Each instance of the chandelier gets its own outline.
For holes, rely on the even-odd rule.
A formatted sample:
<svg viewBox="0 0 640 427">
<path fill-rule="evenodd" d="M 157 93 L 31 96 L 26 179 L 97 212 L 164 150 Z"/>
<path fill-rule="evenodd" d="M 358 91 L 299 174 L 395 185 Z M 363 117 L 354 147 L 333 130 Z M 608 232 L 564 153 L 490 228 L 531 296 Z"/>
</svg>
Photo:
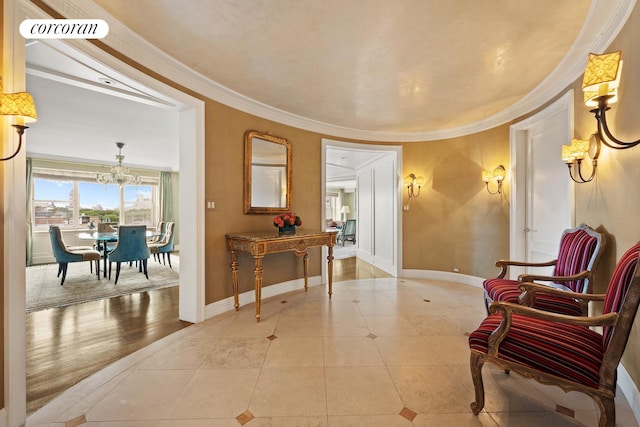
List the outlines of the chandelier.
<svg viewBox="0 0 640 427">
<path fill-rule="evenodd" d="M 110 172 L 104 173 L 98 172 L 96 176 L 97 183 L 108 184 L 116 183 L 121 186 L 126 184 L 131 185 L 140 185 L 142 181 L 141 177 L 135 174 L 133 175 L 129 174 L 129 168 L 123 166 L 124 155 L 121 154 L 122 148 L 125 144 L 122 142 L 116 142 L 119 151 L 116 156 L 117 164 L 112 166 Z"/>
</svg>

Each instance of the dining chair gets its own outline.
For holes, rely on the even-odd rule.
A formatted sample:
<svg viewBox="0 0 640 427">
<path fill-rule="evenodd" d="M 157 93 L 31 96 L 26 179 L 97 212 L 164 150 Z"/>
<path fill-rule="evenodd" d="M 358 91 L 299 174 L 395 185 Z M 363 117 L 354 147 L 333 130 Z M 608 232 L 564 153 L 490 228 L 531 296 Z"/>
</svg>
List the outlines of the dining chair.
<svg viewBox="0 0 640 427">
<path fill-rule="evenodd" d="M 622 256 L 615 267 L 605 294 L 591 294 L 573 293 L 542 286 L 537 292 L 554 294 L 558 297 L 603 302 L 602 316 L 569 316 L 502 301 L 493 301 L 488 309 L 490 313 L 469 336 L 471 374 L 475 391 L 475 401 L 471 403 L 472 412 L 477 416 L 484 406 L 484 389 L 481 369 L 485 363 L 491 363 L 506 371 L 512 371 L 543 384 L 556 385 L 566 392 L 577 391 L 590 396 L 595 402 L 600 413 L 599 427 L 615 427 L 615 403 L 617 368 L 625 349 L 640 301 L 640 273 L 638 266 L 640 243 L 636 243 Z"/>
<path fill-rule="evenodd" d="M 537 263 L 502 260 L 496 261 L 496 266 L 502 269 L 496 278 L 488 279 L 483 282 L 485 305 L 487 309 L 493 300 L 522 304 L 553 312 L 574 315 L 586 314 L 588 309 L 588 301 L 558 297 L 554 294 L 536 294 L 535 288 L 526 288 L 522 283 L 538 281 L 545 281 L 545 285 L 566 291 L 587 294 L 592 292 L 594 271 L 600 260 L 606 244 L 605 236 L 597 232 L 585 224 L 581 224 L 577 227 L 565 230 L 561 236 L 558 255 L 555 260 Z M 520 275 L 517 280 L 504 279 L 509 266 L 516 266 L 534 268 L 547 267 L 553 267 L 552 275 L 545 275 L 528 273 Z"/>
<path fill-rule="evenodd" d="M 130 262 L 139 261 L 146 278 L 148 279 L 147 261 L 150 256 L 150 251 L 146 241 L 146 225 L 122 225 L 118 227 L 118 240 L 116 246 L 112 251 L 108 253 L 109 269 L 109 280 L 111 277 L 112 263 L 116 261 L 116 267 L 115 284 L 117 284 L 120 272 L 121 262 Z"/>
<path fill-rule="evenodd" d="M 156 256 L 159 263 L 160 261 L 160 255 L 162 255 L 162 261 L 166 266 L 165 255 L 168 262 L 171 269 L 172 268 L 170 254 L 174 251 L 175 229 L 175 222 L 167 222 L 165 228 L 165 232 L 162 240 L 155 242 L 149 243 L 149 247 L 152 254 L 154 254 L 154 259 Z"/>
<path fill-rule="evenodd" d="M 95 261 L 98 280 L 100 279 L 100 269 L 99 267 L 101 256 L 99 252 L 90 247 L 83 247 L 79 246 L 73 247 L 67 247 L 63 240 L 59 226 L 54 225 L 50 225 L 49 230 L 53 254 L 56 261 L 59 267 L 57 277 L 62 274 L 61 285 L 63 285 L 66 278 L 68 263 L 75 262 L 90 261 L 91 272 L 93 272 L 92 261 Z"/>
</svg>

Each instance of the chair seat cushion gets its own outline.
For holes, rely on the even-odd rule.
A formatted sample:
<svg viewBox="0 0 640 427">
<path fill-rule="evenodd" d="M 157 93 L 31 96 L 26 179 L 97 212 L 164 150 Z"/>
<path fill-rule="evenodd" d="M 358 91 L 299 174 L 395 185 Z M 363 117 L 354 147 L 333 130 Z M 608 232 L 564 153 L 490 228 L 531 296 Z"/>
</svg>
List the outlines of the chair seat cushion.
<svg viewBox="0 0 640 427">
<path fill-rule="evenodd" d="M 542 293 L 536 293 L 536 301 L 533 307 L 542 310 L 557 313 L 578 316 L 582 315 L 582 307 L 580 302 L 574 299 L 560 297 Z M 513 303 L 517 304 L 519 296 L 523 293 L 518 288 L 519 281 L 495 278 L 484 281 L 483 286 L 487 296 L 492 301 L 500 301 Z"/>
<path fill-rule="evenodd" d="M 583 326 L 562 324 L 513 314 L 511 329 L 501 344 L 498 353 L 500 359 L 528 367 L 594 388 L 598 387 L 600 369 L 604 352 L 602 335 Z M 469 337 L 470 348 L 483 353 L 487 353 L 489 336 L 500 324 L 502 317 L 500 313 L 489 315 Z"/>
<path fill-rule="evenodd" d="M 77 249 L 79 250 L 68 251 L 74 254 L 81 255 L 82 257 L 82 261 L 89 261 L 100 260 L 101 258 L 101 254 L 97 250 L 91 249 Z"/>
</svg>

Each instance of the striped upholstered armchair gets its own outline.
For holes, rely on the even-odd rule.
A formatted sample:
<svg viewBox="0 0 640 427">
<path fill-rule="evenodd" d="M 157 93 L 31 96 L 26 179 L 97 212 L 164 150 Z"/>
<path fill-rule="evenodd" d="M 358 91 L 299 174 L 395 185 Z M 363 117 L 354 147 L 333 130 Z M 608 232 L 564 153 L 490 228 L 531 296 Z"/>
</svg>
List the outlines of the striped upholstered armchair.
<svg viewBox="0 0 640 427">
<path fill-rule="evenodd" d="M 585 393 L 594 400 L 600 413 L 599 427 L 615 427 L 615 416 L 616 370 L 625 348 L 640 303 L 640 273 L 637 268 L 640 249 L 640 243 L 630 248 L 620 259 L 612 275 L 606 294 L 570 294 L 547 287 L 539 292 L 551 292 L 560 297 L 583 298 L 594 301 L 603 301 L 603 314 L 598 316 L 567 316 L 540 310 L 521 305 L 496 301 L 491 304 L 490 313 L 469 337 L 471 372 L 475 390 L 475 400 L 470 406 L 476 416 L 484 408 L 484 388 L 482 378 L 482 368 L 485 363 L 492 363 L 504 370 L 515 372 L 544 384 L 557 385 L 566 392 L 575 391 Z M 602 327 L 602 333 L 590 328 L 595 326 Z"/>
<path fill-rule="evenodd" d="M 535 287 L 524 285 L 524 283 L 539 281 L 546 281 L 545 286 L 550 286 L 565 291 L 585 294 L 592 293 L 594 272 L 603 252 L 606 243 L 605 236 L 595 231 L 583 223 L 575 228 L 565 230 L 561 237 L 559 251 L 557 259 L 543 263 L 532 263 L 504 260 L 497 261 L 496 266 L 501 268 L 500 274 L 495 278 L 485 280 L 483 284 L 486 309 L 494 300 L 514 303 L 518 303 L 553 312 L 572 315 L 586 314 L 588 310 L 588 301 L 584 300 L 562 298 L 555 295 L 544 293 L 538 294 Z M 540 267 L 553 267 L 553 273 L 549 275 L 523 274 L 516 280 L 504 279 L 509 266 L 518 266 L 531 268 Z"/>
</svg>

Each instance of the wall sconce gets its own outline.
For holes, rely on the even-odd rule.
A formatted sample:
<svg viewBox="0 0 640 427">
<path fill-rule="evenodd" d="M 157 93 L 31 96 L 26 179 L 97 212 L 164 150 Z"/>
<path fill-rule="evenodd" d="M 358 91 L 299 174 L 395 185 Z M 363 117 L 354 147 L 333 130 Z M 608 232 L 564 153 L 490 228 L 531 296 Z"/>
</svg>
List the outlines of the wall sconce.
<svg viewBox="0 0 640 427">
<path fill-rule="evenodd" d="M 493 195 L 501 193 L 502 189 L 502 183 L 505 178 L 506 174 L 505 168 L 501 164 L 492 171 L 483 170 L 482 175 L 482 180 L 485 182 L 487 191 Z M 497 182 L 497 190 L 493 192 L 489 189 L 489 181 L 493 181 Z"/>
<path fill-rule="evenodd" d="M 621 51 L 599 55 L 590 53 L 585 70 L 582 87 L 583 88 L 585 104 L 590 107 L 597 107 L 590 110 L 594 114 L 598 124 L 597 135 L 604 144 L 613 149 L 628 149 L 640 144 L 640 139 L 632 142 L 624 142 L 619 140 L 612 135 L 608 127 L 606 120 L 606 111 L 611 108 L 609 105 L 617 102 L 622 66 Z"/>
<path fill-rule="evenodd" d="M 425 184 L 425 180 L 423 176 L 417 176 L 411 172 L 404 180 L 405 186 L 407 187 L 409 199 L 418 197 L 420 193 L 421 187 Z M 418 187 L 416 192 L 415 187 Z"/>
<path fill-rule="evenodd" d="M 569 173 L 572 180 L 577 183 L 584 183 L 592 181 L 595 175 L 597 167 L 597 162 L 600 152 L 600 137 L 596 134 L 592 134 L 589 140 L 584 140 L 572 139 L 571 144 L 562 146 L 562 159 L 567 165 L 569 169 Z M 587 154 L 592 160 L 592 171 L 590 177 L 585 179 L 581 171 L 581 167 L 582 161 Z M 575 164 L 575 171 L 571 168 Z"/>
<path fill-rule="evenodd" d="M 0 158 L 0 161 L 10 160 L 17 155 L 21 148 L 22 142 L 22 137 L 25 131 L 28 127 L 23 125 L 25 123 L 37 121 L 37 115 L 34 102 L 32 96 L 27 92 L 18 92 L 14 93 L 4 94 L 0 95 L 0 115 L 7 116 L 15 116 L 18 123 L 10 125 L 15 127 L 19 136 L 19 144 L 14 154 L 4 158 Z"/>
</svg>

